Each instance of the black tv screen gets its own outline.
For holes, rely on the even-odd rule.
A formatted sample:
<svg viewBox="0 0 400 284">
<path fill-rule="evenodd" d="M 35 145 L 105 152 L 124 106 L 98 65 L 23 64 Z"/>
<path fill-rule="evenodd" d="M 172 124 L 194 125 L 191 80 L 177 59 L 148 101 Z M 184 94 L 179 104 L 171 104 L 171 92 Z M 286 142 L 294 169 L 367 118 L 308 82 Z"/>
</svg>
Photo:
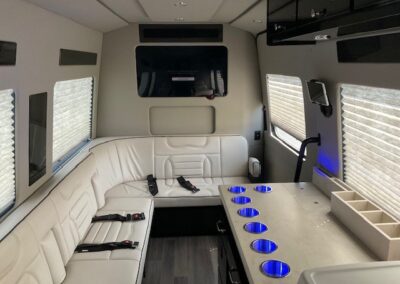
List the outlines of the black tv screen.
<svg viewBox="0 0 400 284">
<path fill-rule="evenodd" d="M 212 97 L 225 96 L 227 93 L 227 67 L 228 55 L 227 48 L 223 46 L 137 46 L 136 52 L 137 86 L 139 96 L 144 97 Z"/>
<path fill-rule="evenodd" d="M 324 106 L 329 106 L 329 102 L 326 91 L 325 84 L 322 82 L 313 80 L 307 82 L 308 94 L 309 92 L 310 99 L 313 103 Z"/>
</svg>

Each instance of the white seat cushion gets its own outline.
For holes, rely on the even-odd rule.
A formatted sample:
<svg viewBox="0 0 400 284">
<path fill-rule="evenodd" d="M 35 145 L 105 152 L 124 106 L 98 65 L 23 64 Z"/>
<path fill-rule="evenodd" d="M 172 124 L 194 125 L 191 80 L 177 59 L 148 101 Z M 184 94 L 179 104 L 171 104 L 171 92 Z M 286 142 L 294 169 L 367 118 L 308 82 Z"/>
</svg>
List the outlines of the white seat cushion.
<svg viewBox="0 0 400 284">
<path fill-rule="evenodd" d="M 89 267 L 91 262 L 98 263 L 101 267 L 102 261 L 112 263 L 113 267 L 115 262 L 119 263 L 122 260 L 128 261 L 133 261 L 134 266 L 128 269 L 137 269 L 137 277 L 142 278 L 149 239 L 152 219 L 154 208 L 154 204 L 152 200 L 148 198 L 133 198 L 125 197 L 123 198 L 108 198 L 104 207 L 99 210 L 96 215 L 98 216 L 110 214 L 118 214 L 125 215 L 129 213 L 133 213 L 144 212 L 146 219 L 138 222 L 98 222 L 92 223 L 87 234 L 81 243 L 94 243 L 117 242 L 128 240 L 140 242 L 138 248 L 134 249 L 128 249 L 87 253 L 75 253 L 68 265 L 70 270 L 73 271 L 80 265 L 75 264 L 76 262 L 85 263 L 89 262 Z M 118 283 L 118 278 L 107 278 L 113 280 L 112 283 Z M 109 270 L 109 273 L 117 273 L 117 271 Z M 130 282 L 120 282 L 123 283 L 132 283 Z M 120 265 L 126 265 L 125 262 Z"/>
<path fill-rule="evenodd" d="M 111 261 L 105 260 L 94 260 L 90 261 L 82 260 L 71 260 L 67 266 L 67 277 L 63 283 L 66 284 L 117 284 L 127 284 L 140 283 L 140 281 L 137 282 L 139 275 L 139 262 L 135 260 L 120 259 Z"/>
<path fill-rule="evenodd" d="M 154 198 L 155 207 L 177 207 L 200 206 L 211 206 L 220 205 L 221 203 L 218 189 L 219 185 L 250 183 L 247 177 L 225 177 L 223 178 L 193 178 L 187 179 L 193 184 L 201 190 L 194 194 L 180 186 L 176 179 L 157 180 L 159 192 Z M 107 192 L 106 199 L 122 198 L 129 197 L 152 197 L 148 189 L 147 182 L 141 181 L 136 182 L 130 182 L 118 185 Z"/>
</svg>

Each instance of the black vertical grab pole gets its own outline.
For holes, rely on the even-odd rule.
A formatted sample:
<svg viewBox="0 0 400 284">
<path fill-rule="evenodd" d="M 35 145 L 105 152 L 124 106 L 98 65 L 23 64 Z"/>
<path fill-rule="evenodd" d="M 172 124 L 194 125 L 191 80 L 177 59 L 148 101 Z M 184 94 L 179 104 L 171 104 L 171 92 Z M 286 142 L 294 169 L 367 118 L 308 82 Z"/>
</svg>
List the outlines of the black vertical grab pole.
<svg viewBox="0 0 400 284">
<path fill-rule="evenodd" d="M 294 177 L 294 182 L 297 183 L 299 182 L 304 158 L 305 154 L 306 147 L 311 143 L 317 143 L 319 147 L 321 143 L 321 138 L 319 133 L 317 137 L 311 137 L 306 139 L 302 142 L 301 147 L 299 153 L 296 169 L 295 178 Z"/>
</svg>

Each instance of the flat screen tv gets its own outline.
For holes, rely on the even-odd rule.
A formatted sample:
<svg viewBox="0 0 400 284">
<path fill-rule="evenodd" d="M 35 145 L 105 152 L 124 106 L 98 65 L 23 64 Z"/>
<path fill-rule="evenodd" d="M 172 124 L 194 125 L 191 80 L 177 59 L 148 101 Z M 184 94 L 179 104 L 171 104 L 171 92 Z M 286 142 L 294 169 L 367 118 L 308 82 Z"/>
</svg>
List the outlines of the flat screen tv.
<svg viewBox="0 0 400 284">
<path fill-rule="evenodd" d="M 227 95 L 227 80 L 228 76 L 227 72 L 228 52 L 226 47 L 222 46 L 137 46 L 136 52 L 137 87 L 139 96 L 144 97 L 204 97 L 213 98 Z"/>
</svg>

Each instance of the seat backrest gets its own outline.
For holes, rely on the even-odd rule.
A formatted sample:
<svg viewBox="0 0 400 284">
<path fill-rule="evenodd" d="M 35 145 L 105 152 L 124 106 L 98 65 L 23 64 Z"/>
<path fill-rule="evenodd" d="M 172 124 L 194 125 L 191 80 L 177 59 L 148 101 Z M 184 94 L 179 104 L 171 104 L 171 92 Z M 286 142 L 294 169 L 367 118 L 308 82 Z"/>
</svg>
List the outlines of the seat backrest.
<svg viewBox="0 0 400 284">
<path fill-rule="evenodd" d="M 148 174 L 152 174 L 159 179 L 173 179 L 181 175 L 185 177 L 216 178 L 226 177 L 247 176 L 248 168 L 248 147 L 247 140 L 241 136 L 196 136 L 184 137 L 172 136 L 167 137 L 124 138 L 108 141 L 94 147 L 89 151 L 94 155 L 97 172 L 93 179 L 94 186 L 99 207 L 104 206 L 104 196 L 106 191 L 121 183 L 133 181 L 145 180 Z"/>
<path fill-rule="evenodd" d="M 104 196 L 105 192 L 118 184 L 130 181 L 144 180 L 150 174 L 154 173 L 154 164 L 153 160 L 154 154 L 154 139 L 150 137 L 146 138 L 132 138 L 113 140 L 99 145 L 91 149 L 90 151 L 94 156 L 97 169 L 97 173 L 93 179 L 94 186 L 96 191 L 96 196 Z M 104 200 L 102 201 L 98 199 L 98 206 L 101 207 L 104 205 Z"/>
<path fill-rule="evenodd" d="M 65 265 L 62 259 L 61 252 L 58 242 L 55 235 L 55 229 L 58 225 L 57 214 L 54 206 L 50 200 L 46 199 L 22 222 L 0 243 L 0 283 L 52 283 L 57 284 L 62 283 L 66 275 Z"/>
<path fill-rule="evenodd" d="M 98 209 L 96 197 L 93 186 L 92 180 L 96 172 L 95 161 L 93 155 L 90 155 L 61 182 L 52 192 L 49 197 L 56 209 L 59 225 L 55 229 L 55 234 L 59 241 L 63 259 L 66 264 L 73 254 L 76 247 L 85 236 L 90 227 L 92 218 L 96 213 Z"/>
<path fill-rule="evenodd" d="M 53 284 L 53 280 L 46 260 L 39 247 L 39 245 L 30 226 L 24 222 L 22 222 L 0 243 L 0 255 L 1 259 L 0 264 L 0 283 L 14 283 L 23 284 L 27 283 L 38 284 Z"/>
<path fill-rule="evenodd" d="M 179 176 L 189 177 L 212 178 L 222 177 L 247 176 L 248 151 L 247 140 L 240 136 L 212 136 L 206 137 L 155 137 L 155 176 L 160 179 L 168 179 L 175 178 Z"/>
</svg>

